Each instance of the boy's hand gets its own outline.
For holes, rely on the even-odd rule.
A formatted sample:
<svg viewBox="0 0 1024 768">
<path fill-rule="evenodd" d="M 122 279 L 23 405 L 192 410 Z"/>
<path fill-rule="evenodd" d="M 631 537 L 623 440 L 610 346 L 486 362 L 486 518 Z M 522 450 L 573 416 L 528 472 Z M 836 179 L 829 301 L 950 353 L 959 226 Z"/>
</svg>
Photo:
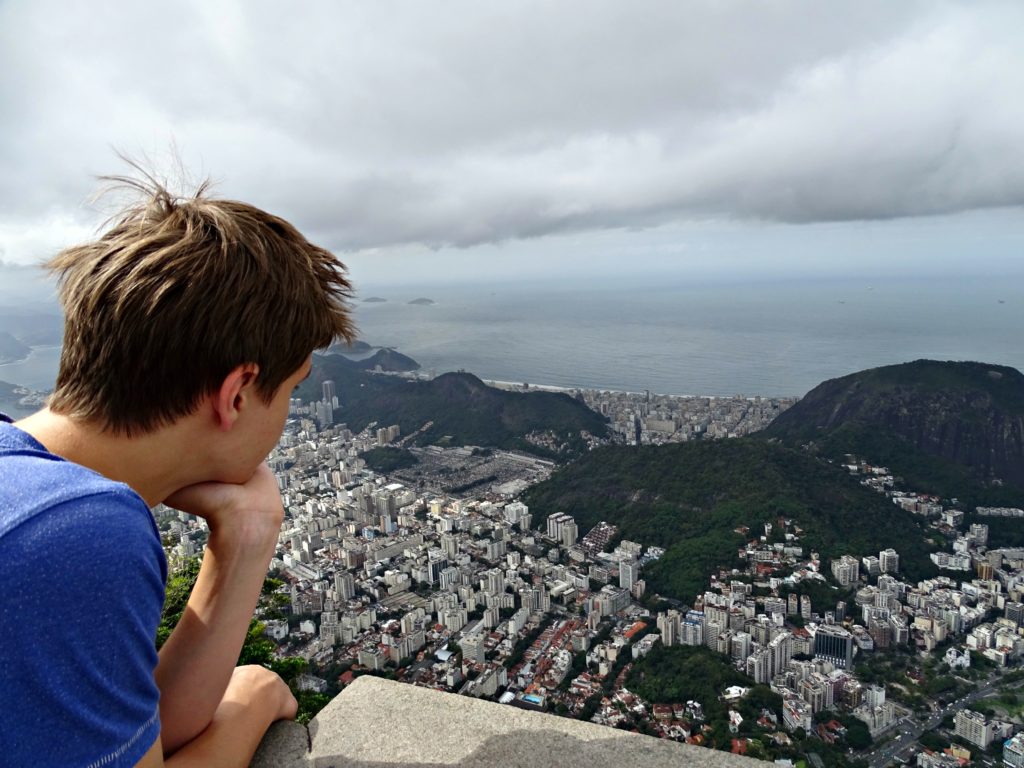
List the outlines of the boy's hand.
<svg viewBox="0 0 1024 768">
<path fill-rule="evenodd" d="M 265 705 L 269 707 L 271 721 L 284 719 L 289 720 L 295 719 L 297 712 L 297 701 L 288 686 L 277 674 L 259 665 L 246 665 L 234 669 L 225 700 L 236 697 L 244 706 Z"/>
<path fill-rule="evenodd" d="M 281 498 L 275 477 L 266 463 L 261 463 L 251 478 L 243 484 L 212 482 L 199 483 L 179 490 L 166 499 L 165 503 L 174 508 L 204 518 L 209 525 L 212 535 L 240 536 L 247 544 L 256 544 L 272 540 L 276 543 L 284 514 Z"/>
</svg>

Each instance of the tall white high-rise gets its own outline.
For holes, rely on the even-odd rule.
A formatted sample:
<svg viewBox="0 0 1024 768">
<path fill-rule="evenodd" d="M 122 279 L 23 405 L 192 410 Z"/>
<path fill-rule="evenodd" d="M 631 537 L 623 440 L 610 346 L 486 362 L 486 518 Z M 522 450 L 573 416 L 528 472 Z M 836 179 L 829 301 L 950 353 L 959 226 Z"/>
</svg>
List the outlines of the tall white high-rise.
<svg viewBox="0 0 1024 768">
<path fill-rule="evenodd" d="M 335 589 L 340 599 L 345 600 L 353 598 L 355 594 L 355 588 L 354 577 L 349 572 L 341 571 L 335 574 Z"/>
<path fill-rule="evenodd" d="M 657 626 L 661 634 L 662 644 L 667 647 L 678 644 L 680 632 L 680 615 L 678 611 L 670 609 L 667 613 L 659 614 L 657 618 Z"/>
<path fill-rule="evenodd" d="M 623 559 L 619 565 L 619 583 L 620 588 L 629 590 L 633 588 L 639 578 L 640 567 L 638 561 Z"/>
<path fill-rule="evenodd" d="M 899 555 L 894 549 L 890 548 L 879 552 L 879 565 L 881 573 L 897 573 L 899 570 Z"/>
</svg>

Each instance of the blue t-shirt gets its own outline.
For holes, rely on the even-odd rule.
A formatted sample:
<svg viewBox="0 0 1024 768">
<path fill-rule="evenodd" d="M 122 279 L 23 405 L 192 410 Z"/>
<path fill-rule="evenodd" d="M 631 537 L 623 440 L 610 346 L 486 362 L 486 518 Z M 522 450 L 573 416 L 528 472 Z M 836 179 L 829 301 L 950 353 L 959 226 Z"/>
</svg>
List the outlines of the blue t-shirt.
<svg viewBox="0 0 1024 768">
<path fill-rule="evenodd" d="M 51 454 L 31 436 L 13 426 L 0 413 L 0 766 L 104 768 L 135 765 L 159 735 L 158 692 L 153 675 L 157 661 L 154 640 L 164 597 L 166 562 L 153 518 L 144 501 L 127 486 Z"/>
</svg>

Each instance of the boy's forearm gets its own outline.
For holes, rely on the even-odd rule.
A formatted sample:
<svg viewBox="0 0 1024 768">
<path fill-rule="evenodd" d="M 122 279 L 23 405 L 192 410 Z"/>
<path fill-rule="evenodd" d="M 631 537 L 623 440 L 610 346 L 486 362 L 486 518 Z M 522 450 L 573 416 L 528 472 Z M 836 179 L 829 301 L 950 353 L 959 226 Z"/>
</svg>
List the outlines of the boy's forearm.
<svg viewBox="0 0 1024 768">
<path fill-rule="evenodd" d="M 217 707 L 210 723 L 197 737 L 172 754 L 165 763 L 169 768 L 231 768 L 248 766 L 267 728 L 277 719 L 295 717 L 295 702 L 283 682 L 269 671 L 250 667 L 237 669 L 222 701 Z"/>
<path fill-rule="evenodd" d="M 209 726 L 225 693 L 248 629 L 276 543 L 276 534 L 272 538 L 267 531 L 248 531 L 235 528 L 228 531 L 212 529 L 199 575 L 181 620 L 160 651 L 155 677 L 161 693 L 160 708 L 164 749 L 168 753 L 193 740 Z"/>
<path fill-rule="evenodd" d="M 219 714 L 200 735 L 165 760 L 164 765 L 168 768 L 243 768 L 249 765 L 264 734 L 273 720 L 265 713 L 236 705 L 232 708 L 231 715 L 221 719 Z"/>
</svg>

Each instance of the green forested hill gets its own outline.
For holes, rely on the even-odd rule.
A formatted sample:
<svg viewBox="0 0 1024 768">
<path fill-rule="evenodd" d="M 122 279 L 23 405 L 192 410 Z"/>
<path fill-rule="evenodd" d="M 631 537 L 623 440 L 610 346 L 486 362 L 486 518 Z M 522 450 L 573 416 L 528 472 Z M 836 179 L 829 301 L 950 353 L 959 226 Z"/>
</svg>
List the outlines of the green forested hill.
<svg viewBox="0 0 1024 768">
<path fill-rule="evenodd" d="M 353 366 L 363 370 L 372 371 L 379 367 L 382 371 L 391 372 L 405 372 L 417 370 L 421 367 L 415 360 L 390 348 L 380 348 L 370 357 L 353 362 Z"/>
<path fill-rule="evenodd" d="M 551 479 L 530 489 L 524 499 L 540 523 L 553 511 L 573 514 L 582 534 L 602 519 L 619 526 L 625 538 L 666 547 L 666 555 L 643 571 L 650 590 L 688 601 L 705 588 L 709 574 L 717 567 L 732 564 L 745 539 L 733 531 L 741 523 L 756 531 L 780 516 L 791 518 L 806 531 L 801 544 L 828 559 L 846 553 L 865 557 L 891 545 L 900 553 L 903 570 L 909 578 L 918 579 L 935 572 L 921 530 L 911 515 L 862 485 L 841 469 L 799 451 L 755 439 L 745 438 L 640 448 L 614 447 L 598 449 L 556 472 Z"/>
<path fill-rule="evenodd" d="M 819 454 L 837 458 L 849 452 L 891 468 L 913 489 L 983 504 L 1019 506 L 1024 500 L 1024 376 L 1014 368 L 981 363 L 920 360 L 908 363 L 871 369 L 821 383 L 762 432 L 765 437 L 776 438 L 792 446 L 808 445 Z"/>
<path fill-rule="evenodd" d="M 305 400 L 319 400 L 323 380 L 334 380 L 341 408 L 335 412 L 335 418 L 357 431 L 374 421 L 384 424 L 399 424 L 403 435 L 410 435 L 431 421 L 433 425 L 417 436 L 416 443 L 422 445 L 446 442 L 455 445 L 473 445 L 525 450 L 550 456 L 523 438 L 532 432 L 551 431 L 563 438 L 566 448 L 562 455 L 576 454 L 581 448 L 579 433 L 583 430 L 602 437 L 607 431 L 606 419 L 566 394 L 548 392 L 516 393 L 490 387 L 469 373 L 447 373 L 427 382 L 367 373 L 356 363 L 338 355 L 315 355 L 312 373 L 295 394 Z"/>
</svg>

